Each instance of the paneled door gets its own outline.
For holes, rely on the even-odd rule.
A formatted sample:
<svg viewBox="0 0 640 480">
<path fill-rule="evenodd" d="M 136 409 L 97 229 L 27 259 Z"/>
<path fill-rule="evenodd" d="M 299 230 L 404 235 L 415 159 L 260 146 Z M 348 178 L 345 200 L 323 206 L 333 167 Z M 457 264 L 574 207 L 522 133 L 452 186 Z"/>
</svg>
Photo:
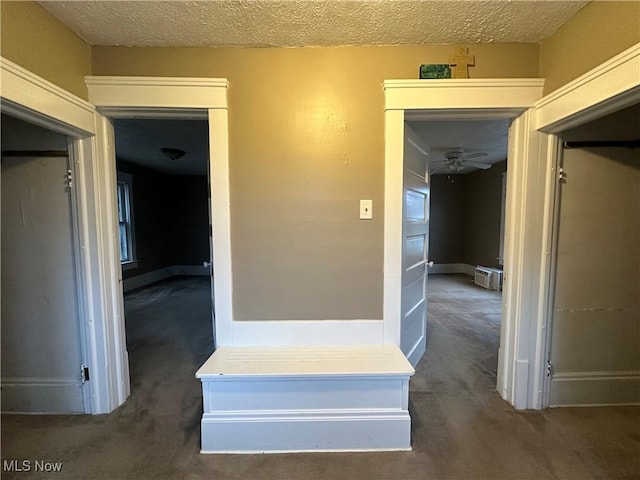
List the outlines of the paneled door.
<svg viewBox="0 0 640 480">
<path fill-rule="evenodd" d="M 67 174 L 68 157 L 43 157 L 3 156 L 1 173 L 2 227 L 1 277 L 2 297 L 2 338 L 1 342 L 2 411 L 40 413 L 85 413 L 84 386 L 81 374 L 82 354 L 77 289 L 71 197 Z"/>
<path fill-rule="evenodd" d="M 403 187 L 402 271 L 401 326 L 401 349 L 410 362 L 415 367 L 426 351 L 426 340 L 427 302 L 426 295 L 428 259 L 429 209 L 430 192 L 428 166 L 428 157 L 431 150 L 414 131 L 405 123 L 404 129 Z"/>
</svg>

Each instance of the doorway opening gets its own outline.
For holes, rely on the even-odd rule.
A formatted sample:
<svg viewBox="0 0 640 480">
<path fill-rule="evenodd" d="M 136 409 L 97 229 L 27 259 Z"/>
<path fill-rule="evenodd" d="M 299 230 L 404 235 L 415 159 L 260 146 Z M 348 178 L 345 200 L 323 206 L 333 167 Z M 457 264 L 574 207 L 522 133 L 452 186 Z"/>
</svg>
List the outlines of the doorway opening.
<svg viewBox="0 0 640 480">
<path fill-rule="evenodd" d="M 2 411 L 13 413 L 87 413 L 91 411 L 89 384 L 85 375 L 88 363 L 81 320 L 83 316 L 78 245 L 78 228 L 73 179 L 74 165 L 70 162 L 69 137 L 2 113 L 2 320 Z"/>
<path fill-rule="evenodd" d="M 148 400 L 157 395 L 157 401 L 180 400 L 179 392 L 200 388 L 194 376 L 196 370 L 213 350 L 211 240 L 209 162 L 209 133 L 207 120 L 167 119 L 135 119 L 113 119 L 115 143 L 116 191 L 126 337 L 132 394 Z M 173 405 L 176 414 L 181 410 L 179 405 Z"/>
<path fill-rule="evenodd" d="M 554 248 L 555 268 L 551 290 L 551 297 L 548 359 L 550 368 L 546 401 L 549 406 L 636 404 L 640 401 L 640 215 L 640 102 L 600 118 L 558 133 L 564 147 L 558 154 L 558 166 L 561 177 L 557 187 Z"/>
<path fill-rule="evenodd" d="M 430 148 L 429 165 L 430 202 L 428 256 L 433 265 L 428 269 L 427 304 L 428 314 L 426 355 L 417 370 L 424 369 L 423 374 L 418 376 L 425 385 L 414 384 L 413 389 L 432 391 L 465 392 L 496 389 L 502 310 L 502 281 L 505 197 L 504 185 L 506 181 L 509 119 L 407 121 L 408 126 L 414 130 Z"/>
</svg>

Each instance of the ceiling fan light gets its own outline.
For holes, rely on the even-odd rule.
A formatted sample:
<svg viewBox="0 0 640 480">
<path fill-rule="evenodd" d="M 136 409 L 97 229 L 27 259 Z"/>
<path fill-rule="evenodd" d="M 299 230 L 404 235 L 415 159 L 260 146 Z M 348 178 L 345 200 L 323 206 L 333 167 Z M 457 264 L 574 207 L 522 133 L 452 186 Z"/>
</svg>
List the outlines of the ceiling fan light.
<svg viewBox="0 0 640 480">
<path fill-rule="evenodd" d="M 186 153 L 186 152 L 180 149 L 168 147 L 161 147 L 160 150 L 165 156 L 171 160 L 177 160 L 183 157 Z"/>
</svg>

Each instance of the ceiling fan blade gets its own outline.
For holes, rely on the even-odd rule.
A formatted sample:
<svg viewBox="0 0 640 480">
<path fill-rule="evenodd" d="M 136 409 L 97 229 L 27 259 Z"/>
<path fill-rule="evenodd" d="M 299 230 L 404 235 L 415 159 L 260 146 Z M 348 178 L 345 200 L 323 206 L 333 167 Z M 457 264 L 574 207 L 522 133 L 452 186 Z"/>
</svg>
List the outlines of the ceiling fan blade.
<svg viewBox="0 0 640 480">
<path fill-rule="evenodd" d="M 476 153 L 472 153 L 460 155 L 460 158 L 463 160 L 475 158 L 478 158 L 487 156 L 488 154 L 484 152 L 474 152 Z"/>
<path fill-rule="evenodd" d="M 491 168 L 493 166 L 490 164 L 483 163 L 472 161 L 464 161 L 464 165 L 465 165 L 477 168 L 484 170 Z"/>
</svg>

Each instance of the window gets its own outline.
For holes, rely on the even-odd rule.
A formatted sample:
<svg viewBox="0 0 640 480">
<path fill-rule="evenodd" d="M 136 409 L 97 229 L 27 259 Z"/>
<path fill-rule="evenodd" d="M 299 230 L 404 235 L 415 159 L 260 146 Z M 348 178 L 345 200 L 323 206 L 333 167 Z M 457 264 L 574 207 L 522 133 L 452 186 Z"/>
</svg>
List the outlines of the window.
<svg viewBox="0 0 640 480">
<path fill-rule="evenodd" d="M 135 246 L 133 222 L 132 183 L 132 175 L 118 171 L 117 190 L 118 218 L 120 242 L 120 255 L 123 268 L 135 268 L 137 264 L 135 256 Z"/>
</svg>

